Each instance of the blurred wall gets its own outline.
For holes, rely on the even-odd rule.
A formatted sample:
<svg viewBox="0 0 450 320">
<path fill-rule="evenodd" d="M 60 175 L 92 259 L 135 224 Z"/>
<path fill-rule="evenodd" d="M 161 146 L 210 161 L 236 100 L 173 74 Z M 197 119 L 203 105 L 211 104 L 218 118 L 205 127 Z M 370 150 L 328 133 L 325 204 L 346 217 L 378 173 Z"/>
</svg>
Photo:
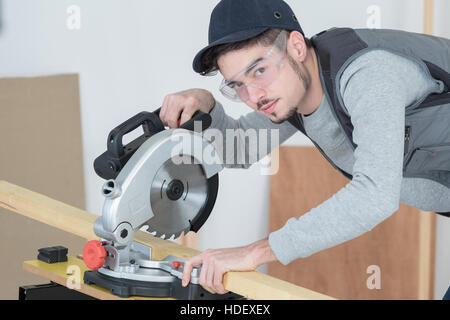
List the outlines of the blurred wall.
<svg viewBox="0 0 450 320">
<path fill-rule="evenodd" d="M 204 0 L 191 1 L 173 0 L 166 1 L 124 0 L 5 0 L 1 3 L 0 64 L 0 76 L 20 76 L 78 72 L 80 76 L 81 109 L 87 210 L 100 214 L 103 201 L 99 191 L 103 181 L 95 175 L 92 169 L 93 159 L 106 149 L 106 138 L 111 128 L 141 110 L 153 110 L 160 106 L 166 94 L 189 88 L 200 87 L 210 90 L 224 105 L 228 114 L 237 117 L 250 111 L 246 106 L 226 101 L 217 90 L 221 77 L 202 77 L 194 73 L 191 67 L 193 57 L 207 42 L 207 31 L 210 12 L 218 1 Z M 226 170 L 221 173 L 219 194 L 214 212 L 200 232 L 200 249 L 243 245 L 267 237 L 269 177 L 261 175 L 257 164 L 248 170 Z M 393 28 L 417 32 L 423 31 L 423 0 L 417 0 L 318 0 L 314 1 L 298 0 L 288 0 L 296 14 L 307 37 L 333 26 Z M 450 283 L 450 249 L 450 223 L 443 218 L 438 218 L 435 298 L 441 298 Z M 450 24 L 446 15 L 450 10 L 450 2 L 443 0 L 436 0 L 435 34 L 450 38 Z M 299 132 L 286 143 L 294 145 L 309 145 L 308 141 Z M 379 12 L 379 19 L 373 16 L 375 11 Z"/>
</svg>

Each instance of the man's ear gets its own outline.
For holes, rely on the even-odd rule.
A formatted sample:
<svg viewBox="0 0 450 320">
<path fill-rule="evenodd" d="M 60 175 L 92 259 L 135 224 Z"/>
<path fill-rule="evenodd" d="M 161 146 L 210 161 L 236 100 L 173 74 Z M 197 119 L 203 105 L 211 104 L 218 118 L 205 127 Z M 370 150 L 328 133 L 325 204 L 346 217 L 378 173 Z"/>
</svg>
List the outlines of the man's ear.
<svg viewBox="0 0 450 320">
<path fill-rule="evenodd" d="M 300 62 L 304 62 L 306 60 L 307 54 L 307 47 L 303 36 L 300 32 L 296 31 L 292 31 L 289 35 L 287 41 L 287 53 L 296 60 Z"/>
</svg>

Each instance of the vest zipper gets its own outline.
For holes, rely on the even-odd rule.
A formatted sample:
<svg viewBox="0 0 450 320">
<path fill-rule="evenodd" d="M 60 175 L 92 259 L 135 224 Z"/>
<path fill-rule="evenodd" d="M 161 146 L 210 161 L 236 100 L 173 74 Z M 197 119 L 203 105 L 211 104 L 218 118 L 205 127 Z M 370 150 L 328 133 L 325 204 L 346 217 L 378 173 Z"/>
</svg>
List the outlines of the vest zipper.
<svg viewBox="0 0 450 320">
<path fill-rule="evenodd" d="M 405 128 L 404 145 L 404 155 L 406 155 L 408 151 L 409 147 L 410 136 L 411 132 L 411 126 L 406 126 Z"/>
</svg>

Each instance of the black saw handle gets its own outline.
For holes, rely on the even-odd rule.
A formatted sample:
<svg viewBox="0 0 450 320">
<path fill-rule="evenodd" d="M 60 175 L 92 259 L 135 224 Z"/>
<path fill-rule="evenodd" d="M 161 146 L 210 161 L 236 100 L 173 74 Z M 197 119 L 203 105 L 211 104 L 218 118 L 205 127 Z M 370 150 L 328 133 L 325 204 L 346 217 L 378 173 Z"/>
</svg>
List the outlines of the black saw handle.
<svg viewBox="0 0 450 320">
<path fill-rule="evenodd" d="M 194 122 L 200 121 L 202 130 L 203 131 L 210 127 L 212 121 L 211 117 L 208 113 L 204 113 L 200 111 L 196 111 L 193 115 L 191 119 L 187 121 L 183 124 L 178 127 L 187 130 L 194 131 Z M 161 108 L 159 108 L 152 113 L 156 114 L 159 119 L 159 115 Z"/>
<path fill-rule="evenodd" d="M 94 164 L 94 170 L 99 176 L 107 180 L 116 178 L 120 171 L 131 157 L 146 140 L 155 134 L 166 129 L 159 117 L 160 108 L 152 112 L 148 112 L 144 111 L 137 114 L 116 127 L 109 133 L 107 143 L 107 150 L 95 159 Z M 190 120 L 179 127 L 183 129 L 194 131 L 194 121 L 200 121 L 202 130 L 207 129 L 211 124 L 211 116 L 198 110 Z M 138 137 L 124 146 L 122 137 L 141 126 L 143 127 L 144 134 Z"/>
</svg>

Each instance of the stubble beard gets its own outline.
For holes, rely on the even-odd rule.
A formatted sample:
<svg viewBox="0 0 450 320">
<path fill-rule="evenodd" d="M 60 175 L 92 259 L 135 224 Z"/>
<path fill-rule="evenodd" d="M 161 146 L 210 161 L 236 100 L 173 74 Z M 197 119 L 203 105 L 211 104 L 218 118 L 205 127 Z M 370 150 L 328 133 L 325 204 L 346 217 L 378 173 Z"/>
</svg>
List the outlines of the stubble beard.
<svg viewBox="0 0 450 320">
<path fill-rule="evenodd" d="M 295 73 L 296 73 L 304 88 L 305 93 L 299 100 L 296 104 L 292 106 L 288 106 L 287 112 L 281 117 L 275 120 L 270 119 L 271 123 L 280 124 L 292 117 L 297 111 L 298 107 L 301 103 L 306 93 L 310 86 L 311 79 L 308 73 L 302 71 L 300 65 L 289 55 L 287 55 L 288 60 Z M 271 116 L 277 117 L 276 113 L 272 113 Z"/>
</svg>

